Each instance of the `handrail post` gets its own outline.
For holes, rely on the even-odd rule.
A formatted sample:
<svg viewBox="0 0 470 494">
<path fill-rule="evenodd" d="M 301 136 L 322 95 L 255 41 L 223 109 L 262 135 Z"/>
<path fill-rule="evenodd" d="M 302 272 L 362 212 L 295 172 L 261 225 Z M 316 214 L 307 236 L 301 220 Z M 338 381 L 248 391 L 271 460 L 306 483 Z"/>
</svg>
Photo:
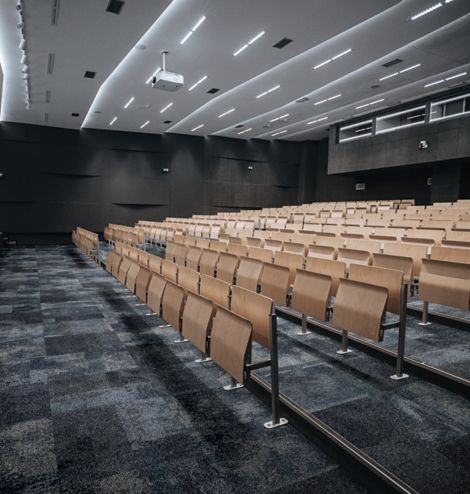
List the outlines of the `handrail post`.
<svg viewBox="0 0 470 494">
<path fill-rule="evenodd" d="M 407 318 L 406 316 L 407 310 L 408 284 L 403 283 L 401 287 L 400 300 L 400 312 L 397 354 L 396 369 L 396 373 L 389 377 L 393 380 L 399 380 L 408 378 L 410 375 L 403 373 L 403 368 L 405 348 L 406 332 L 406 322 Z"/>
</svg>

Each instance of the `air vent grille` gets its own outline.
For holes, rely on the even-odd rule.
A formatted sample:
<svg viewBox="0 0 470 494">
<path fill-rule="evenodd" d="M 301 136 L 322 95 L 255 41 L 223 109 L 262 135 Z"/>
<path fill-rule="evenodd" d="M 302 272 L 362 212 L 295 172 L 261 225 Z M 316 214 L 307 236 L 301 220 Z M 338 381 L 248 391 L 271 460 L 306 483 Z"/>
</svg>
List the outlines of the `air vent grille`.
<svg viewBox="0 0 470 494">
<path fill-rule="evenodd" d="M 108 4 L 105 11 L 119 15 L 125 2 L 126 1 L 120 0 L 109 0 Z"/>
<path fill-rule="evenodd" d="M 95 78 L 96 74 L 96 72 L 92 71 L 86 71 L 84 75 L 85 78 L 91 78 L 91 79 Z"/>
<path fill-rule="evenodd" d="M 51 24 L 55 26 L 58 25 L 59 18 L 60 4 L 60 0 L 53 0 L 52 5 Z"/>
<path fill-rule="evenodd" d="M 309 100 L 309 98 L 307 97 L 303 97 L 296 100 L 297 103 L 302 103 Z"/>
<path fill-rule="evenodd" d="M 403 60 L 399 58 L 397 58 L 383 64 L 381 65 L 384 67 L 388 67 L 386 68 L 393 66 L 402 62 L 403 62 Z"/>
<path fill-rule="evenodd" d="M 272 46 L 279 49 L 285 48 L 284 47 L 289 44 L 294 40 L 284 37 L 286 38 L 283 38 L 275 44 Z"/>
<path fill-rule="evenodd" d="M 51 92 L 50 90 L 46 90 L 45 95 L 45 101 L 46 103 L 50 103 L 51 101 Z"/>
<path fill-rule="evenodd" d="M 214 94 L 218 92 L 219 91 L 221 90 L 218 88 L 212 88 L 206 92 L 209 94 Z"/>
<path fill-rule="evenodd" d="M 48 56 L 47 71 L 48 74 L 52 74 L 54 70 L 55 59 L 55 55 L 54 53 L 50 53 Z"/>
</svg>

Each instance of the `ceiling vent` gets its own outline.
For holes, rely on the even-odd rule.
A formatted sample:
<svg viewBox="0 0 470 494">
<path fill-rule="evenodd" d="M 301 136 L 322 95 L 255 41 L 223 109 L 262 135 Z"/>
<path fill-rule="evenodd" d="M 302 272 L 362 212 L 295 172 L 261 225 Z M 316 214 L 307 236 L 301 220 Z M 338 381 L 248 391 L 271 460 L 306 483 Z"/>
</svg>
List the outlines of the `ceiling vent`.
<svg viewBox="0 0 470 494">
<path fill-rule="evenodd" d="M 381 65 L 384 67 L 388 67 L 386 68 L 393 66 L 402 62 L 403 62 L 403 60 L 399 58 L 397 58 L 383 64 Z"/>
<path fill-rule="evenodd" d="M 55 54 L 54 53 L 50 53 L 48 56 L 47 71 L 48 74 L 52 74 L 54 70 L 55 56 Z"/>
<path fill-rule="evenodd" d="M 46 112 L 45 114 L 44 112 L 43 118 L 44 122 L 48 122 L 49 118 L 49 114 Z"/>
<path fill-rule="evenodd" d="M 356 191 L 361 191 L 366 189 L 366 184 L 364 183 L 356 183 L 355 188 Z"/>
<path fill-rule="evenodd" d="M 238 129 L 244 127 L 244 124 L 239 124 L 235 126 L 235 129 Z"/>
<path fill-rule="evenodd" d="M 125 2 L 126 1 L 118 0 L 109 0 L 108 4 L 105 11 L 119 15 Z"/>
<path fill-rule="evenodd" d="M 80 114 L 78 113 L 72 113 L 71 116 L 76 118 L 79 117 Z"/>
<path fill-rule="evenodd" d="M 84 75 L 85 78 L 91 78 L 91 79 L 95 78 L 96 72 L 92 71 L 86 71 Z"/>
<path fill-rule="evenodd" d="M 52 5 L 51 24 L 55 26 L 58 25 L 59 16 L 60 4 L 60 0 L 53 0 Z"/>
<path fill-rule="evenodd" d="M 285 48 L 284 47 L 287 45 L 293 41 L 294 40 L 284 37 L 286 38 L 283 38 L 275 44 L 272 46 L 279 49 Z"/>
<path fill-rule="evenodd" d="M 166 120 L 162 123 L 167 124 L 169 124 L 173 121 L 167 120 Z"/>
<path fill-rule="evenodd" d="M 45 101 L 46 103 L 50 103 L 51 101 L 51 92 L 50 90 L 46 90 L 45 95 Z"/>
<path fill-rule="evenodd" d="M 218 88 L 212 88 L 206 92 L 209 94 L 214 94 L 218 92 L 219 91 L 221 90 Z"/>
<path fill-rule="evenodd" d="M 297 98 L 296 103 L 302 103 L 309 100 L 309 98 L 307 97 L 302 97 L 298 99 Z"/>
</svg>

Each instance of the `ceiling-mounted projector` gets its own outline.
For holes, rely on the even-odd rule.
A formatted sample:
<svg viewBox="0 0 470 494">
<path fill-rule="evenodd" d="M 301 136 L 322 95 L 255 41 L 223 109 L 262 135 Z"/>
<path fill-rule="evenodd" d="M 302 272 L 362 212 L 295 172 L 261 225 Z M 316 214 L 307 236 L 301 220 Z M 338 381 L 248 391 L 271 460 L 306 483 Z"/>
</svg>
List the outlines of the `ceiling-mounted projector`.
<svg viewBox="0 0 470 494">
<path fill-rule="evenodd" d="M 164 51 L 162 53 L 163 60 L 162 63 L 162 68 L 152 79 L 152 87 L 157 89 L 174 92 L 180 89 L 184 84 L 184 79 L 183 75 L 172 72 L 166 70 L 166 63 L 165 57 L 168 52 Z"/>
</svg>

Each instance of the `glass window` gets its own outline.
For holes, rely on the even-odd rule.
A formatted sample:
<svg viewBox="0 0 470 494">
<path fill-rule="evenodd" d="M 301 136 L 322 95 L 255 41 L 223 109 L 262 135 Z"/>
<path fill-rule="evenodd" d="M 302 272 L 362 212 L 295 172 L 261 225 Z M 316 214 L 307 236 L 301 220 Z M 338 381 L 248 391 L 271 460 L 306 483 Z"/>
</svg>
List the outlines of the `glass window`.
<svg viewBox="0 0 470 494">
<path fill-rule="evenodd" d="M 376 118 L 376 134 L 390 132 L 411 126 L 425 123 L 425 106 L 421 106 L 415 108 L 404 110 L 400 112 L 382 116 Z"/>
<path fill-rule="evenodd" d="M 363 137 L 372 135 L 372 120 L 368 120 L 362 122 L 342 127 L 340 127 L 339 134 L 339 142 L 343 142 Z"/>
<path fill-rule="evenodd" d="M 470 95 L 468 94 L 440 101 L 432 102 L 431 107 L 430 121 L 434 121 L 442 119 L 455 117 L 463 114 L 470 113 Z"/>
</svg>

